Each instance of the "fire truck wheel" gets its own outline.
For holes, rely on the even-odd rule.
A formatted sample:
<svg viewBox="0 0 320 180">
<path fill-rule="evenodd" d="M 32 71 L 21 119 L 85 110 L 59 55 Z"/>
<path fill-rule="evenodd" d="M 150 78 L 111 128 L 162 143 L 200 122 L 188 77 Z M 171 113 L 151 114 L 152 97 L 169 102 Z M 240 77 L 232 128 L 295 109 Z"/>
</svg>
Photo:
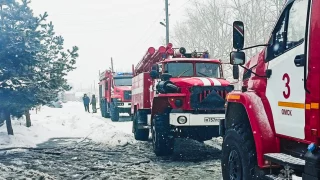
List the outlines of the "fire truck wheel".
<svg viewBox="0 0 320 180">
<path fill-rule="evenodd" d="M 111 120 L 114 121 L 119 121 L 119 110 L 115 105 L 114 106 L 112 102 L 110 105 L 110 110 Z"/>
<path fill-rule="evenodd" d="M 138 112 L 136 113 L 135 114 L 133 120 L 133 126 L 134 136 L 136 140 L 143 141 L 148 141 L 149 137 L 149 129 L 138 129 L 138 124 L 139 112 Z"/>
<path fill-rule="evenodd" d="M 101 116 L 104 117 L 105 117 L 104 105 L 103 107 L 102 103 L 100 107 Z"/>
<path fill-rule="evenodd" d="M 170 133 L 170 128 L 169 124 L 168 117 L 164 115 L 155 115 L 154 120 L 153 118 L 152 135 L 152 139 L 154 154 L 155 152 L 156 156 L 165 156 L 170 155 L 173 153 L 174 147 L 174 139 L 172 135 Z"/>
<path fill-rule="evenodd" d="M 107 111 L 107 106 L 106 102 L 102 102 L 104 103 L 102 104 L 100 109 L 102 117 L 107 118 L 111 117 L 110 116 L 108 112 Z"/>
<path fill-rule="evenodd" d="M 110 109 L 108 113 L 108 107 L 110 107 L 110 104 L 109 106 L 106 102 L 104 111 L 105 113 L 105 118 L 110 118 Z"/>
<path fill-rule="evenodd" d="M 222 148 L 222 158 L 221 162 L 223 179 L 226 180 L 233 180 L 254 179 L 258 178 L 254 175 L 256 174 L 255 169 L 257 165 L 257 161 L 253 137 L 250 126 L 243 124 L 238 124 L 227 130 L 223 141 Z"/>
</svg>

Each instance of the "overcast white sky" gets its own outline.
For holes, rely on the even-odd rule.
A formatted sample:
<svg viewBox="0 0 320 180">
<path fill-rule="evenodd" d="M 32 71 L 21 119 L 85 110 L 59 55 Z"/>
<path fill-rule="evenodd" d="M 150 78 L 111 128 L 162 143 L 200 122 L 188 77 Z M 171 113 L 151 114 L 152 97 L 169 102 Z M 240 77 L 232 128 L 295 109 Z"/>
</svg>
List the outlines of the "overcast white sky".
<svg viewBox="0 0 320 180">
<path fill-rule="evenodd" d="M 79 52 L 80 56 L 77 62 L 77 69 L 68 76 L 69 82 L 76 87 L 90 87 L 95 80 L 97 84 L 99 70 L 102 71 L 110 66 L 110 58 L 113 57 L 115 69 L 122 71 L 131 71 L 131 66 L 139 61 L 147 50 L 148 46 L 160 47 L 162 38 L 165 38 L 165 28 L 158 23 L 165 18 L 164 5 L 164 0 L 31 0 L 31 5 L 36 15 L 41 14 L 46 11 L 49 15 L 49 20 L 53 21 L 56 33 L 62 35 L 65 39 L 65 47 L 71 47 L 76 44 L 80 49 Z M 191 0 L 169 0 L 170 24 L 170 29 L 172 30 L 176 21 L 182 18 L 184 14 L 183 10 Z"/>
</svg>

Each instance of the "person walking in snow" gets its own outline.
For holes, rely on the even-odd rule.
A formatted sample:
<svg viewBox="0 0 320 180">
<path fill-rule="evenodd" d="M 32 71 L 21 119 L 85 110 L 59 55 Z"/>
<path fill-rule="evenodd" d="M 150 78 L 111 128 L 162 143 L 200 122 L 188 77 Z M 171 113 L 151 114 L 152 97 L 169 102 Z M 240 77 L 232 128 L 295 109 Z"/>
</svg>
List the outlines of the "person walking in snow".
<svg viewBox="0 0 320 180">
<path fill-rule="evenodd" d="M 90 113 L 89 107 L 90 99 L 87 95 L 88 94 L 84 94 L 83 98 L 84 108 L 85 106 L 85 111 Z"/>
<path fill-rule="evenodd" d="M 93 113 L 94 113 L 98 112 L 96 110 L 96 99 L 95 95 L 92 95 L 92 97 L 90 105 L 92 105 L 92 109 Z"/>
</svg>

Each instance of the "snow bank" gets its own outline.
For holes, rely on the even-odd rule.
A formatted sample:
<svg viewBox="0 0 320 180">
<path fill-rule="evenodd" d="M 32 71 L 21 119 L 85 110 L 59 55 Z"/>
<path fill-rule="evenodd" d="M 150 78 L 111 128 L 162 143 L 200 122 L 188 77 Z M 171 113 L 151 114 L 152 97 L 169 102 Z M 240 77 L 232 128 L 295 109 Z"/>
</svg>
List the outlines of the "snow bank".
<svg viewBox="0 0 320 180">
<path fill-rule="evenodd" d="M 123 145 L 134 142 L 131 131 L 132 122 L 111 122 L 110 119 L 101 118 L 99 111 L 97 114 L 93 114 L 85 112 L 82 103 L 76 102 L 71 102 L 63 104 L 63 108 L 51 108 L 44 106 L 38 114 L 31 111 L 32 127 L 28 128 L 25 125 L 25 120 L 24 118 L 12 121 L 15 136 L 7 136 L 6 127 L 4 124 L 0 129 L 0 148 L 15 147 L 35 147 L 39 144 L 47 141 L 51 138 L 71 137 L 88 138 L 94 141 L 107 144 L 114 146 L 119 145 Z"/>
</svg>

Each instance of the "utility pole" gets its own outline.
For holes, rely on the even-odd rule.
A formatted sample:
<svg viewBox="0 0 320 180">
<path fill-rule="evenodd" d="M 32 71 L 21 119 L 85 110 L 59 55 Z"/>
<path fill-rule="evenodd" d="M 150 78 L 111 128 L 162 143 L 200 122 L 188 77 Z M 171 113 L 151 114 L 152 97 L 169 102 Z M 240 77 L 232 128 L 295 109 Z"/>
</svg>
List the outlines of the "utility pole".
<svg viewBox="0 0 320 180">
<path fill-rule="evenodd" d="M 94 79 L 93 87 L 94 93 L 96 91 L 95 86 L 95 81 Z"/>
<path fill-rule="evenodd" d="M 169 44 L 169 14 L 168 9 L 169 3 L 168 5 L 168 0 L 165 0 L 165 4 L 166 18 L 166 44 Z"/>
<path fill-rule="evenodd" d="M 112 56 L 111 58 L 111 69 L 112 73 L 114 73 L 113 62 Z"/>
</svg>

